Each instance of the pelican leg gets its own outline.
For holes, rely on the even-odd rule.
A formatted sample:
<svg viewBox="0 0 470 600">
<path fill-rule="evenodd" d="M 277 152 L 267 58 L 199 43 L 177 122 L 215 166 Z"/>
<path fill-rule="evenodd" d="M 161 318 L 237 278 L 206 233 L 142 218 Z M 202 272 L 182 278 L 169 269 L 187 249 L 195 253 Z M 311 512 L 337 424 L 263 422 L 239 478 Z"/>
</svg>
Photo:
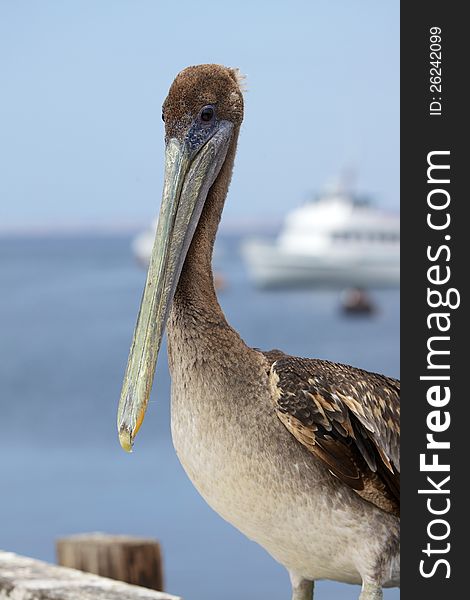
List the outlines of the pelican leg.
<svg viewBox="0 0 470 600">
<path fill-rule="evenodd" d="M 383 592 L 381 584 L 370 582 L 364 582 L 362 586 L 362 590 L 358 600 L 383 600 Z"/>
<path fill-rule="evenodd" d="M 296 574 L 292 572 L 289 572 L 292 588 L 292 600 L 313 600 L 314 582 L 306 579 L 301 576 Z"/>
</svg>

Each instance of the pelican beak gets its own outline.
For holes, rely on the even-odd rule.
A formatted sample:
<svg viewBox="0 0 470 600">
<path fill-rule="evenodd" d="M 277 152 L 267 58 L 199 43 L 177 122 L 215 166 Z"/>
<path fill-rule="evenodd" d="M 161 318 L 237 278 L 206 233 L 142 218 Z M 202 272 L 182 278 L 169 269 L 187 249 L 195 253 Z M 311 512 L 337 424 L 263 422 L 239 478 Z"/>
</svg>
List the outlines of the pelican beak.
<svg viewBox="0 0 470 600">
<path fill-rule="evenodd" d="M 201 214 L 209 190 L 216 178 L 225 159 L 231 138 L 233 125 L 227 121 L 220 121 L 215 132 L 201 148 L 192 149 L 189 142 L 170 137 L 166 146 L 164 183 L 162 200 L 158 224 L 146 282 L 132 342 L 118 409 L 118 428 L 120 444 L 127 451 L 131 451 L 134 439 L 143 421 L 151 390 L 163 332 L 184 262 Z"/>
</svg>

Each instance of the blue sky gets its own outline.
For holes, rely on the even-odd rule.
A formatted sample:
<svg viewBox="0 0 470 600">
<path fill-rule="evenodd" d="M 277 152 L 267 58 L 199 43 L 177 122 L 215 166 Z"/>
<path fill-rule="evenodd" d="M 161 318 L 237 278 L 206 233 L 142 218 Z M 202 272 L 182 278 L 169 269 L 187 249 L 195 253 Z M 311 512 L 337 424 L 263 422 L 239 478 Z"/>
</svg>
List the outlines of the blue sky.
<svg viewBox="0 0 470 600">
<path fill-rule="evenodd" d="M 0 230 L 146 224 L 157 213 L 161 195 L 164 148 L 160 106 L 176 73 L 187 65 L 208 62 L 237 66 L 247 77 L 246 110 L 232 186 L 224 218 L 229 223 L 250 218 L 267 221 L 281 216 L 350 165 L 357 170 L 357 188 L 373 195 L 384 208 L 399 209 L 399 0 L 236 1 L 85 0 L 0 0 Z"/>
</svg>

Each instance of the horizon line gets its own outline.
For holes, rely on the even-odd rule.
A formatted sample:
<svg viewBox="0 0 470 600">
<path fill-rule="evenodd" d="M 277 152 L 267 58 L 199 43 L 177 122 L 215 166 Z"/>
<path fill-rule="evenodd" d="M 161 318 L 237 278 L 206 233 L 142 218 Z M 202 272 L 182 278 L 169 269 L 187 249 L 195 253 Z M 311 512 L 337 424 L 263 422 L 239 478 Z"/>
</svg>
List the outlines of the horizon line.
<svg viewBox="0 0 470 600">
<path fill-rule="evenodd" d="M 138 219 L 134 220 L 95 221 L 79 220 L 56 221 L 50 222 L 33 221 L 28 223 L 13 222 L 7 223 L 0 223 L 0 237 L 36 235 L 38 236 L 57 235 L 94 234 L 125 234 L 134 235 L 152 227 L 153 220 Z M 279 217 L 272 217 L 267 219 L 263 214 L 255 217 L 251 216 L 229 217 L 221 220 L 220 229 L 222 233 L 231 233 L 255 231 L 268 231 L 277 228 L 283 219 Z"/>
</svg>

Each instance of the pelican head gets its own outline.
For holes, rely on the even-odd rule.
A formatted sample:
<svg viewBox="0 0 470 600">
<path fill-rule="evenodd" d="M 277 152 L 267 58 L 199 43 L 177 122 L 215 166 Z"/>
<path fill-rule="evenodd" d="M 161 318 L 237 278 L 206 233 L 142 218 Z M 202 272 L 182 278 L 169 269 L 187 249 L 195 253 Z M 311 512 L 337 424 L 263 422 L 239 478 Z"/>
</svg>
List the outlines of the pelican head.
<svg viewBox="0 0 470 600">
<path fill-rule="evenodd" d="M 238 71 L 218 65 L 190 66 L 178 74 L 171 86 L 163 106 L 162 117 L 165 123 L 165 167 L 162 199 L 157 229 L 146 282 L 132 342 L 118 410 L 118 427 L 120 443 L 125 450 L 130 451 L 145 414 L 151 390 L 158 354 L 165 325 L 185 259 L 211 187 L 217 179 L 231 144 L 235 139 L 243 117 L 243 99 Z"/>
</svg>

